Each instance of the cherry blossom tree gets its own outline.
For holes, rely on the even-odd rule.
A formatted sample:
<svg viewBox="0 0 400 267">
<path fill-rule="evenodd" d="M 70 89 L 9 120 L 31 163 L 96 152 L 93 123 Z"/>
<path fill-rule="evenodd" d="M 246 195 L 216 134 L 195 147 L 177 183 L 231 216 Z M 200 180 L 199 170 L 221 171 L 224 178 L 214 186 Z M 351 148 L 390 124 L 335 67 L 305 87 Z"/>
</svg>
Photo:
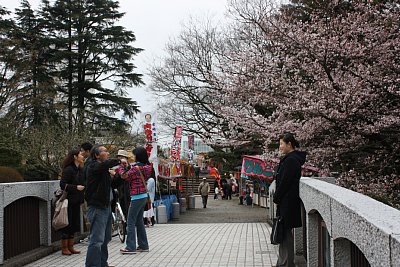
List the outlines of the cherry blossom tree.
<svg viewBox="0 0 400 267">
<path fill-rule="evenodd" d="M 225 79 L 229 81 L 223 91 L 226 103 L 233 103 L 222 109 L 232 128 L 239 128 L 245 131 L 263 134 L 267 144 L 271 143 L 282 131 L 293 131 L 302 142 L 310 155 L 310 160 L 321 167 L 341 171 L 340 183 L 353 189 L 369 194 L 387 197 L 393 205 L 394 197 L 399 191 L 399 128 L 400 124 L 399 57 L 400 42 L 399 29 L 400 7 L 393 1 L 368 3 L 360 1 L 326 1 L 310 6 L 303 2 L 298 1 L 279 9 L 267 2 L 241 1 L 232 1 L 232 12 L 243 25 L 238 32 L 242 39 L 248 40 L 236 55 L 238 64 L 231 64 L 241 73 L 234 75 L 230 72 Z M 260 112 L 260 107 L 267 107 L 267 112 Z"/>
<path fill-rule="evenodd" d="M 217 128 L 216 133 L 229 132 L 229 135 L 223 135 L 227 144 L 234 145 L 241 141 L 263 140 L 265 154 L 272 157 L 277 156 L 276 146 L 272 149 L 280 134 L 286 131 L 294 132 L 308 154 L 308 161 L 320 168 L 340 172 L 339 183 L 351 189 L 371 195 L 397 207 L 400 205 L 400 156 L 400 82 L 399 78 L 400 48 L 400 7 L 396 1 L 318 1 L 294 0 L 284 5 L 268 0 L 230 0 L 229 11 L 233 22 L 226 28 L 220 30 L 218 35 L 210 35 L 211 31 L 201 30 L 192 24 L 169 47 L 169 55 L 161 67 L 153 69 L 153 89 L 158 88 L 160 92 L 174 96 L 177 102 L 167 102 L 169 114 L 179 114 L 189 129 L 192 119 L 197 120 L 196 131 L 203 129 L 203 134 Z M 197 112 L 208 112 L 207 107 L 211 110 L 212 124 Z M 201 102 L 193 101 L 193 96 L 201 96 Z"/>
</svg>

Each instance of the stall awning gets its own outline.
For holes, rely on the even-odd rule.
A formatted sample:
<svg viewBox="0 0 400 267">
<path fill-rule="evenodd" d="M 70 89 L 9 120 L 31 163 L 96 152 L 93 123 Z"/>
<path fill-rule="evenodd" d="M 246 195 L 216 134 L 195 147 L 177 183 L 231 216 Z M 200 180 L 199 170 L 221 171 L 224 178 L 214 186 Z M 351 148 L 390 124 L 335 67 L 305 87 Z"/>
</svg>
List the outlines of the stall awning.
<svg viewBox="0 0 400 267">
<path fill-rule="evenodd" d="M 265 180 L 273 181 L 273 165 L 272 161 L 271 163 L 266 162 L 259 157 L 257 156 L 243 156 L 242 166 L 241 171 L 241 176 L 244 177 L 256 177 Z"/>
<path fill-rule="evenodd" d="M 242 162 L 241 175 L 243 177 L 259 177 L 257 178 L 273 181 L 273 170 L 279 163 L 279 159 L 266 159 L 258 155 L 245 155 Z M 319 175 L 328 175 L 324 171 L 315 167 L 311 166 L 305 163 L 302 167 L 302 176 L 310 172 Z"/>
</svg>

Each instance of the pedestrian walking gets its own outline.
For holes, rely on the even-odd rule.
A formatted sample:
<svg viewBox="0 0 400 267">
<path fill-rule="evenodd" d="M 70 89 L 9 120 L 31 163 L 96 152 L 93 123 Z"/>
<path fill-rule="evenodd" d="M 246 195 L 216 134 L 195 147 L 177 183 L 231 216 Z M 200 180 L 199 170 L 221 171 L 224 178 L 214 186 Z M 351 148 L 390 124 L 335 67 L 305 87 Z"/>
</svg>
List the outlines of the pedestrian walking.
<svg viewBox="0 0 400 267">
<path fill-rule="evenodd" d="M 63 169 L 60 184 L 61 189 L 67 191 L 68 207 L 68 226 L 61 229 L 61 249 L 62 255 L 80 254 L 80 251 L 74 249 L 74 234 L 80 231 L 80 206 L 83 202 L 84 198 L 84 191 L 85 187 L 82 178 L 82 171 L 81 166 L 84 160 L 83 152 L 82 154 L 78 148 L 70 151 L 64 160 L 62 165 Z"/>
<path fill-rule="evenodd" d="M 210 173 L 209 171 L 210 176 L 214 177 L 215 179 L 215 181 L 214 186 L 216 182 L 216 184 L 219 190 L 220 193 L 222 189 L 221 182 L 221 178 L 218 170 L 215 166 L 211 166 Z M 223 194 L 222 195 L 223 197 Z"/>
<path fill-rule="evenodd" d="M 147 150 L 143 147 L 138 147 L 133 150 L 134 165 L 129 171 L 122 175 L 122 178 L 128 181 L 130 185 L 130 193 L 131 201 L 128 212 L 127 225 L 127 232 L 126 247 L 119 250 L 123 254 L 135 254 L 138 252 L 148 252 L 149 248 L 146 231 L 143 220 L 143 216 L 145 205 L 147 205 L 147 189 L 145 184 L 151 175 L 152 168 L 149 162 Z M 138 247 L 136 244 L 136 233 L 137 235 L 137 239 Z"/>
<path fill-rule="evenodd" d="M 111 206 L 112 197 L 111 184 L 111 177 L 109 172 L 111 168 L 119 164 L 119 160 L 115 159 L 109 159 L 109 154 L 105 146 L 101 145 L 95 145 L 91 151 L 91 160 L 87 167 L 87 183 L 85 197 L 88 207 L 87 216 L 90 223 L 90 235 L 86 258 L 85 267 L 95 267 L 111 266 L 107 263 L 108 257 L 108 244 L 111 240 L 111 227 L 112 223 Z"/>
<path fill-rule="evenodd" d="M 276 266 L 295 267 L 294 260 L 294 242 L 292 229 L 302 226 L 300 205 L 301 201 L 299 195 L 299 182 L 301 175 L 301 166 L 305 163 L 306 157 L 306 153 L 295 150 L 300 145 L 292 133 L 286 133 L 280 137 L 280 144 L 279 149 L 285 156 L 281 159 L 275 176 L 276 182 L 276 190 L 272 201 L 277 204 L 276 216 L 283 216 L 284 235 L 282 243 L 279 246 L 279 254 Z"/>
<path fill-rule="evenodd" d="M 198 188 L 198 191 L 202 198 L 203 208 L 206 208 L 207 204 L 208 196 L 210 189 L 209 183 L 207 181 L 206 177 L 204 177 L 202 182 L 200 184 Z"/>
<path fill-rule="evenodd" d="M 220 190 L 222 197 L 222 199 L 227 199 L 228 197 L 228 188 L 227 179 L 224 177 L 220 179 L 221 190 Z"/>
<path fill-rule="evenodd" d="M 237 193 L 238 185 L 236 180 L 233 174 L 231 172 L 230 175 L 230 179 L 232 183 L 232 193 Z"/>
<path fill-rule="evenodd" d="M 217 200 L 218 200 L 219 189 L 218 186 L 215 186 L 214 191 L 214 199 Z"/>
<path fill-rule="evenodd" d="M 227 180 L 228 187 L 227 190 L 227 199 L 231 200 L 232 198 L 232 188 L 233 182 L 231 178 L 231 176 L 229 176 Z"/>
<path fill-rule="evenodd" d="M 154 210 L 153 205 L 155 198 L 155 187 L 156 189 L 155 183 L 155 179 L 152 177 L 155 177 L 155 172 L 153 167 L 152 169 L 151 176 L 147 181 L 147 189 L 149 193 L 151 201 L 151 208 L 146 211 L 145 210 L 143 215 L 144 221 L 144 223 L 146 227 L 154 226 Z"/>
<path fill-rule="evenodd" d="M 197 164 L 194 166 L 195 178 L 196 176 L 196 182 L 199 182 L 200 168 Z"/>
<path fill-rule="evenodd" d="M 245 192 L 246 192 L 245 198 L 245 202 L 247 206 L 253 206 L 253 188 L 251 183 L 247 183 L 246 186 Z"/>
</svg>

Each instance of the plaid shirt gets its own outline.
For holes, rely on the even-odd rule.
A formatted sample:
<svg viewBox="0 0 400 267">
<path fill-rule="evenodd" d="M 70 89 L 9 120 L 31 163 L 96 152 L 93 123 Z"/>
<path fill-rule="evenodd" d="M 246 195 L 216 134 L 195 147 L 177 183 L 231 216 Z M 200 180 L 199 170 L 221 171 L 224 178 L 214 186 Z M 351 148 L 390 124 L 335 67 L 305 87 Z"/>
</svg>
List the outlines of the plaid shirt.
<svg viewBox="0 0 400 267">
<path fill-rule="evenodd" d="M 152 166 L 148 165 L 141 166 L 135 165 L 137 166 L 132 166 L 132 168 L 128 171 L 128 175 L 127 180 L 129 182 L 130 186 L 130 196 L 142 194 L 147 192 L 147 190 L 143 183 L 141 176 L 137 167 L 139 167 L 144 177 L 145 181 L 146 184 L 146 182 L 149 178 L 151 175 Z"/>
</svg>

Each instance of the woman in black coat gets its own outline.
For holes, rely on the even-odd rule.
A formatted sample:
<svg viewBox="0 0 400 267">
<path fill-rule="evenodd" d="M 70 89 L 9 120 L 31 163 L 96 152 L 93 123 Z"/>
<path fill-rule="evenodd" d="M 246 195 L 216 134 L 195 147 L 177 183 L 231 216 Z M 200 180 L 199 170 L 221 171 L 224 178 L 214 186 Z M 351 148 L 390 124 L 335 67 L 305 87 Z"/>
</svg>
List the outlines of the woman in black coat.
<svg viewBox="0 0 400 267">
<path fill-rule="evenodd" d="M 79 149 L 70 151 L 64 160 L 62 166 L 63 170 L 60 185 L 61 189 L 67 191 L 68 207 L 68 217 L 69 225 L 64 228 L 60 229 L 62 236 L 61 246 L 63 255 L 79 254 L 81 252 L 73 248 L 74 242 L 74 234 L 80 230 L 80 206 L 84 200 L 84 190 L 81 165 L 83 164 L 84 158 Z"/>
<path fill-rule="evenodd" d="M 305 162 L 306 156 L 305 152 L 296 151 L 295 148 L 300 146 L 291 133 L 286 133 L 280 137 L 280 143 L 279 150 L 285 155 L 280 162 L 275 176 L 276 182 L 276 190 L 273 199 L 277 206 L 276 216 L 283 216 L 284 234 L 283 242 L 279 246 L 279 255 L 276 267 L 277 266 L 294 267 L 294 243 L 292 229 L 293 228 L 301 227 L 302 223 L 301 218 L 301 201 L 299 195 L 299 183 L 301 175 L 301 167 Z"/>
</svg>

